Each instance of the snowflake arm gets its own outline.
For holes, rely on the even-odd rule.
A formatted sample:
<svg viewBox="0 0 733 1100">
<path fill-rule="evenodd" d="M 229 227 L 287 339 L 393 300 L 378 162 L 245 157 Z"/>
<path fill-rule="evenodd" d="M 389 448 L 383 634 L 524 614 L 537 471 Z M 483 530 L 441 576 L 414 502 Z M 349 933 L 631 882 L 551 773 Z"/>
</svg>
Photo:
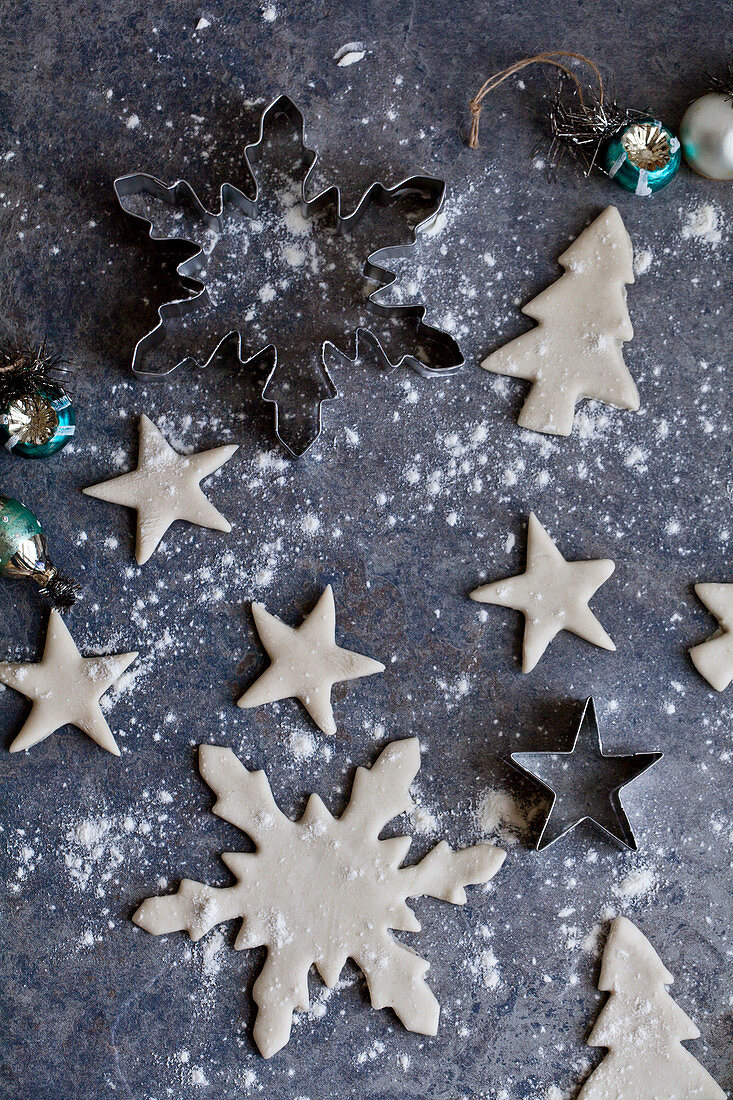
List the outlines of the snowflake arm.
<svg viewBox="0 0 733 1100">
<path fill-rule="evenodd" d="M 499 870 L 506 856 L 505 852 L 493 845 L 480 844 L 454 852 L 445 841 L 441 841 L 415 866 L 400 869 L 406 883 L 407 897 L 428 896 L 457 905 L 465 905 L 467 898 L 464 886 L 487 882 Z"/>
<path fill-rule="evenodd" d="M 353 781 L 351 798 L 341 820 L 357 831 L 362 829 L 370 839 L 376 841 L 381 831 L 392 818 L 412 808 L 413 803 L 408 790 L 420 767 L 420 750 L 417 738 L 410 738 L 388 744 L 370 769 L 358 767 Z"/>
<path fill-rule="evenodd" d="M 424 978 L 429 968 L 429 963 L 412 950 L 395 939 L 387 931 L 381 935 L 377 948 L 369 946 L 354 955 L 354 960 L 365 976 L 372 1005 L 377 1009 L 390 1007 L 409 1031 L 429 1035 L 437 1034 L 440 1006 Z"/>
<path fill-rule="evenodd" d="M 222 217 L 227 203 L 237 204 L 249 216 L 253 206 L 238 188 L 225 184 L 220 189 L 218 212 L 208 211 L 192 186 L 182 179 L 170 185 L 145 172 L 122 177 L 115 182 L 115 189 L 121 208 L 145 228 L 151 240 L 168 244 L 176 241 L 188 246 L 195 242 L 201 251 L 194 257 L 203 266 L 205 256 L 204 245 L 208 240 L 210 252 L 222 230 Z M 193 275 L 192 271 L 184 269 L 181 273 L 185 276 Z"/>
<path fill-rule="evenodd" d="M 217 924 L 243 916 L 247 892 L 252 887 L 247 881 L 249 871 L 254 869 L 254 856 L 242 853 L 224 853 L 221 859 L 238 880 L 234 887 L 217 888 L 184 878 L 176 894 L 145 901 L 134 914 L 133 921 L 152 934 L 159 935 L 177 931 L 187 931 L 193 941 L 197 941 Z M 293 824 L 277 807 L 264 771 L 247 771 L 230 749 L 204 745 L 199 749 L 199 765 L 202 776 L 218 797 L 212 811 L 246 833 L 258 846 L 273 829 L 285 830 Z M 267 942 L 265 938 L 253 937 L 253 930 L 245 918 L 235 945 L 237 949 L 259 946 Z"/>
<path fill-rule="evenodd" d="M 311 961 L 304 958 L 299 944 L 292 944 L 275 949 L 269 949 L 265 963 L 253 987 L 253 996 L 258 1009 L 253 1031 L 254 1040 L 265 1058 L 270 1058 L 287 1044 L 291 1034 L 293 1012 L 297 1010 L 307 1010 L 309 1006 L 308 973 Z"/>
<path fill-rule="evenodd" d="M 163 935 L 177 931 L 186 931 L 195 943 L 219 923 L 242 916 L 241 908 L 242 900 L 239 892 L 240 884 L 226 888 L 214 888 L 190 879 L 182 879 L 177 894 L 162 897 L 150 898 L 143 902 L 133 916 L 133 920 L 138 926 L 155 935 Z"/>
<path fill-rule="evenodd" d="M 207 745 L 201 745 L 199 752 L 201 774 L 208 785 L 218 796 L 212 812 L 234 825 L 249 836 L 258 846 L 269 838 L 271 829 L 292 827 L 292 822 L 281 812 L 274 799 L 264 771 L 248 771 L 230 749 Z"/>
</svg>

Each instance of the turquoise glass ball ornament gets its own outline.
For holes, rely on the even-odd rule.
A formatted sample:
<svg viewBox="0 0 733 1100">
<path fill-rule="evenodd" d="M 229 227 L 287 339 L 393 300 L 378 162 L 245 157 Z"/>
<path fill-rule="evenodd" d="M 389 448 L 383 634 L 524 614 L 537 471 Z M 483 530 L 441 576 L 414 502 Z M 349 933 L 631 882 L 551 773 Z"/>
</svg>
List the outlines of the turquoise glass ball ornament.
<svg viewBox="0 0 733 1100">
<path fill-rule="evenodd" d="M 679 139 L 661 122 L 651 117 L 642 117 L 633 120 L 616 131 L 605 144 L 601 152 L 600 166 L 607 175 L 625 189 L 639 196 L 647 197 L 668 185 L 678 172 L 681 161 L 681 151 Z"/>
<path fill-rule="evenodd" d="M 51 382 L 46 382 L 37 386 L 29 392 L 10 397 L 0 411 L 0 443 L 14 455 L 35 459 L 51 456 L 67 445 L 75 431 L 75 413 L 69 398 L 61 386 Z"/>
<path fill-rule="evenodd" d="M 79 586 L 59 571 L 49 558 L 45 532 L 38 518 L 18 500 L 0 495 L 0 576 L 16 579 L 29 579 L 38 585 L 42 593 L 51 601 L 52 605 L 63 611 L 72 605 L 78 596 Z"/>
</svg>

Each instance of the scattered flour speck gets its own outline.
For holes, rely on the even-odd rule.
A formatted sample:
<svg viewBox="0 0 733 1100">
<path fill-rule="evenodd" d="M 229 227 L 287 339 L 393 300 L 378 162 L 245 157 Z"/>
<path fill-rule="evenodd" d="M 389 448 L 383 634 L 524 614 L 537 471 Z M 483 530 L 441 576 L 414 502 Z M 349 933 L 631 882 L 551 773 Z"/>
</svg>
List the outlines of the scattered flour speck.
<svg viewBox="0 0 733 1100">
<path fill-rule="evenodd" d="M 638 868 L 627 876 L 617 885 L 613 887 L 613 893 L 619 897 L 638 898 L 653 892 L 657 885 L 657 879 L 655 874 L 650 868 Z"/>
<path fill-rule="evenodd" d="M 645 274 L 649 269 L 653 261 L 653 254 L 648 250 L 643 250 L 635 252 L 633 264 L 634 275 L 639 276 Z"/>
<path fill-rule="evenodd" d="M 475 813 L 476 824 L 484 835 L 498 834 L 504 844 L 516 844 L 520 834 L 526 832 L 530 820 L 520 811 L 514 798 L 506 791 L 489 789 L 484 794 Z"/>
<path fill-rule="evenodd" d="M 320 522 L 317 516 L 312 512 L 307 514 L 302 518 L 301 525 L 301 529 L 305 534 L 314 535 L 320 530 Z"/>
<path fill-rule="evenodd" d="M 718 244 L 722 238 L 721 220 L 718 210 L 711 203 L 699 205 L 686 213 L 686 220 L 681 229 L 681 236 L 685 239 L 692 239 L 713 245 Z"/>
</svg>

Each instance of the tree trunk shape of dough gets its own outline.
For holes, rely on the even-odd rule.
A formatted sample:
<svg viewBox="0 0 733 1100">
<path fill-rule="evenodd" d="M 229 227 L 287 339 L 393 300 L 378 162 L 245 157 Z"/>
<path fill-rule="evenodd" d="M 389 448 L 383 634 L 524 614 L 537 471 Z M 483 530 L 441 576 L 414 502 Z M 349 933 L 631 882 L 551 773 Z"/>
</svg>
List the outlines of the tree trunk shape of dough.
<svg viewBox="0 0 733 1100">
<path fill-rule="evenodd" d="M 276 806 L 265 773 L 248 771 L 230 750 L 204 744 L 200 749 L 200 771 L 218 797 L 213 811 L 245 832 L 256 845 L 255 853 L 226 853 L 221 857 L 238 882 L 223 889 L 184 879 L 175 895 L 147 899 L 132 917 L 139 926 L 156 935 L 185 930 L 196 941 L 220 922 L 242 918 L 234 949 L 267 947 L 267 959 L 254 985 L 253 994 L 258 1010 L 253 1036 L 264 1057 L 271 1057 L 289 1041 L 293 1012 L 309 1007 L 308 972 L 314 964 L 327 986 L 334 987 L 349 956 L 365 974 L 373 1007 L 391 1007 L 409 1031 L 436 1034 L 440 1007 L 424 978 L 430 964 L 390 934 L 390 929 L 415 933 L 421 926 L 406 902 L 409 897 L 428 896 L 459 904 L 466 902 L 465 885 L 487 882 L 500 867 L 506 854 L 492 845 L 481 844 L 454 852 L 442 841 L 416 865 L 401 867 L 411 844 L 409 835 L 380 840 L 378 835 L 392 818 L 412 807 L 408 789 L 420 766 L 419 744 L 416 737 L 388 744 L 371 769 L 357 769 L 350 800 L 341 818 L 334 818 L 316 793 L 311 795 L 301 818 L 292 822 Z"/>
<path fill-rule="evenodd" d="M 620 916 L 613 921 L 603 957 L 599 988 L 610 994 L 587 1041 L 590 1046 L 607 1047 L 608 1054 L 586 1082 L 577 1100 L 726 1100 L 726 1094 L 681 1042 L 699 1037 L 699 1030 L 674 1001 L 665 988 L 674 980 L 646 938 L 627 918 Z"/>
<path fill-rule="evenodd" d="M 521 427 L 539 432 L 564 436 L 571 434 L 576 404 L 582 398 L 595 399 L 623 409 L 638 410 L 640 401 L 637 389 L 622 356 L 622 342 L 632 339 L 633 331 L 627 308 L 625 283 L 634 283 L 632 244 L 617 208 L 608 207 L 559 258 L 566 274 L 521 309 L 539 325 L 488 356 L 480 365 L 490 372 L 530 380 L 533 384 L 517 421 Z"/>
</svg>

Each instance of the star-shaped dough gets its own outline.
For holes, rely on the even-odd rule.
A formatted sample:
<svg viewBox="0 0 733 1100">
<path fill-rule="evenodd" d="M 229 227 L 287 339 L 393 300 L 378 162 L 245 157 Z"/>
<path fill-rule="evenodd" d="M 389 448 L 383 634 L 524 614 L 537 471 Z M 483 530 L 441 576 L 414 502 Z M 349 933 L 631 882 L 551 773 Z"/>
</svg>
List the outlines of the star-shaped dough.
<svg viewBox="0 0 733 1100">
<path fill-rule="evenodd" d="M 719 621 L 719 630 L 704 642 L 690 649 L 690 656 L 697 669 L 716 691 L 724 691 L 733 679 L 733 583 L 703 583 L 695 585 L 695 591 L 700 600 Z"/>
<path fill-rule="evenodd" d="M 534 668 L 550 642 L 562 630 L 570 631 L 598 646 L 612 651 L 617 648 L 588 606 L 590 598 L 615 570 L 614 562 L 608 559 L 569 562 L 565 560 L 534 513 L 530 513 L 527 544 L 526 569 L 523 574 L 481 586 L 469 594 L 471 598 L 479 602 L 495 604 L 521 611 L 525 618 L 522 671 L 527 674 Z"/>
<path fill-rule="evenodd" d="M 322 732 L 332 735 L 337 732 L 330 697 L 332 684 L 384 672 L 385 666 L 378 661 L 337 646 L 335 640 L 335 606 L 332 588 L 328 584 L 314 608 L 298 628 L 291 627 L 267 612 L 262 604 L 252 602 L 252 610 L 259 635 L 272 663 L 237 702 L 239 707 L 248 708 L 288 698 L 298 698 Z"/>
<path fill-rule="evenodd" d="M 84 489 L 86 495 L 136 509 L 138 514 L 136 556 L 138 564 L 144 564 L 156 549 L 168 528 L 178 519 L 205 527 L 227 532 L 231 532 L 231 525 L 212 505 L 199 486 L 200 481 L 213 473 L 232 457 L 238 446 L 229 445 L 190 455 L 181 455 L 170 446 L 159 430 L 146 415 L 141 414 L 139 426 L 139 450 L 138 465 L 135 470 L 110 480 Z"/>
<path fill-rule="evenodd" d="M 570 751 L 519 752 L 510 754 L 510 759 L 518 769 L 536 779 L 550 792 L 552 799 L 536 845 L 537 851 L 546 848 L 582 822 L 589 821 L 625 847 L 637 850 L 636 840 L 620 798 L 621 789 L 631 783 L 664 755 L 658 751 L 615 756 L 604 753 L 593 697 L 586 701 Z"/>
<path fill-rule="evenodd" d="M 116 756 L 121 754 L 100 707 L 99 699 L 137 657 L 137 652 L 86 658 L 81 655 L 59 612 L 53 608 L 50 614 L 42 660 L 35 663 L 0 662 L 0 681 L 33 701 L 31 712 L 20 732 L 10 746 L 10 752 L 19 752 L 40 742 L 65 725 L 77 726 L 103 748 Z"/>
</svg>

